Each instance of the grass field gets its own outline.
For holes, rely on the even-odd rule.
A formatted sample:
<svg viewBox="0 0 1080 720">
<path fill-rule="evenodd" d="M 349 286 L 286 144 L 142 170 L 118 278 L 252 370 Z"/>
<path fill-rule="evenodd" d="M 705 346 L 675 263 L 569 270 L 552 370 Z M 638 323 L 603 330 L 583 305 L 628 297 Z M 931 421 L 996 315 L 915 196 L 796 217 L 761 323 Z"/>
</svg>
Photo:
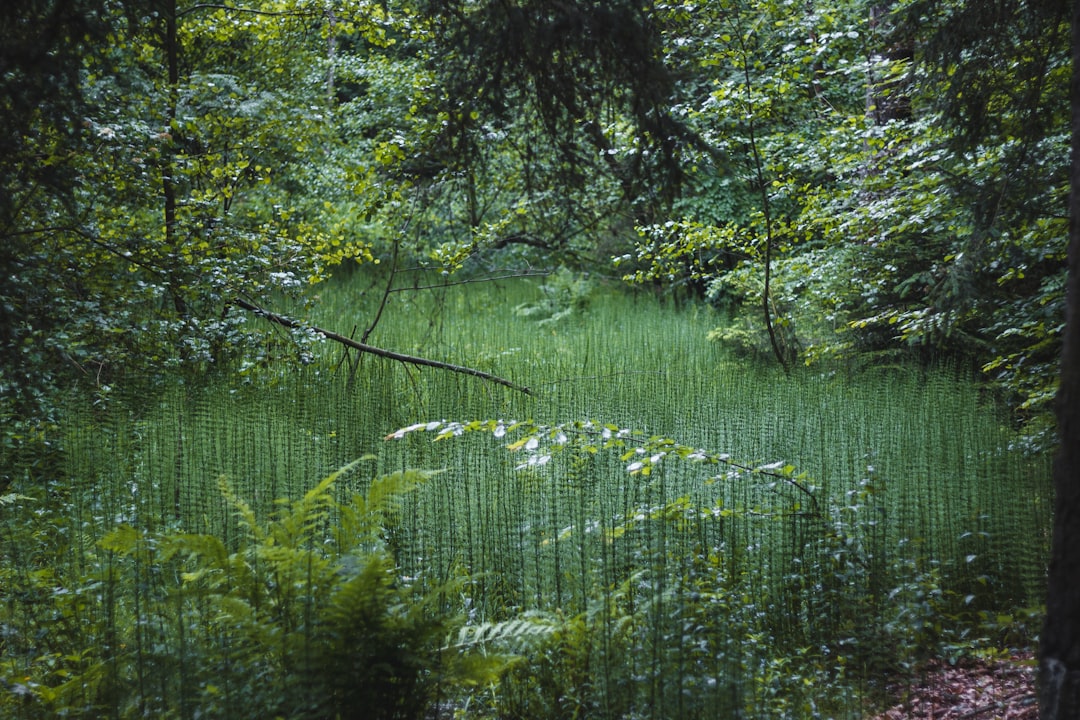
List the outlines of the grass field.
<svg viewBox="0 0 1080 720">
<path fill-rule="evenodd" d="M 524 653 L 499 682 L 445 709 L 466 717 L 859 717 L 869 697 L 905 674 L 925 654 L 994 652 L 1032 640 L 1033 608 L 1040 602 L 1050 514 L 1048 457 L 1025 452 L 1003 409 L 958 370 L 897 365 L 861 368 L 800 368 L 788 375 L 769 364 L 738 359 L 705 337 L 720 319 L 708 308 L 676 306 L 602 287 L 564 297 L 543 294 L 538 281 L 511 280 L 392 293 L 369 344 L 481 369 L 530 387 L 531 395 L 463 375 L 366 356 L 343 357 L 341 347 L 321 345 L 312 363 L 298 371 L 271 365 L 218 376 L 204 386 L 172 386 L 148 398 L 117 391 L 107 408 L 73 401 L 62 440 L 67 515 L 54 521 L 67 535 L 51 571 L 59 583 L 101 572 L 100 540 L 120 526 L 151 532 L 206 533 L 233 547 L 249 532 L 235 498 L 266 522 L 280 498 L 299 498 L 327 474 L 360 457 L 371 456 L 333 485 L 339 504 L 370 489 L 375 479 L 409 468 L 437 470 L 380 517 L 379 541 L 402 579 L 457 589 L 443 601 L 471 627 L 500 629 L 522 617 L 554 632 Z M 120 563 L 105 576 L 119 600 L 85 604 L 85 621 L 118 633 L 150 606 L 171 607 L 165 580 Z M 312 317 L 314 324 L 358 337 L 374 317 L 382 291 L 378 283 L 359 275 L 322 289 Z M 500 438 L 489 426 L 433 443 L 435 433 L 413 432 L 398 440 L 383 439 L 400 427 L 433 421 L 531 420 Z M 665 456 L 644 472 L 627 470 L 662 447 L 654 437 L 724 456 L 713 465 Z M 9 602 L 4 627 L 38 627 L 50 611 Z M 186 704 L 156 701 L 177 717 L 212 715 L 205 686 Z M 25 548 L 5 570 L 9 581 L 34 586 L 25 569 L 43 561 Z M 194 641 L 164 630 L 160 642 L 179 649 Z M 628 429 L 618 447 L 605 447 L 603 425 L 609 436 Z M 11 642 L 4 647 L 9 669 L 22 661 Z M 318 520 L 326 528 L 339 521 L 339 507 Z M 573 311 L 555 322 L 543 320 L 567 306 Z M 226 477 L 233 501 L 219 487 Z"/>
</svg>

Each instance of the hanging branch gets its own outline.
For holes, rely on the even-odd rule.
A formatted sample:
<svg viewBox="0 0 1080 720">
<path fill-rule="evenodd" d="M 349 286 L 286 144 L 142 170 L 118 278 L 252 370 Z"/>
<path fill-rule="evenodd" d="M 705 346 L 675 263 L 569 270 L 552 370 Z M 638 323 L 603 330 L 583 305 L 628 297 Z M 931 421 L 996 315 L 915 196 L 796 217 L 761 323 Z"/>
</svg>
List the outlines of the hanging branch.
<svg viewBox="0 0 1080 720">
<path fill-rule="evenodd" d="M 754 162 L 757 182 L 760 191 L 765 227 L 764 286 L 762 297 L 762 309 L 768 335 L 773 352 L 785 372 L 789 371 L 788 359 L 780 348 L 775 329 L 770 306 L 772 263 L 772 254 L 774 246 L 774 237 L 769 196 L 764 176 L 761 157 L 757 144 L 753 111 L 752 83 L 749 66 L 750 58 L 746 42 L 747 36 L 742 33 L 740 27 L 739 37 L 744 75 L 744 85 L 746 93 L 749 144 Z"/>
<path fill-rule="evenodd" d="M 409 214 L 393 242 L 391 265 L 385 288 L 377 312 L 369 325 L 362 334 L 360 342 L 366 343 L 370 334 L 372 333 L 379 322 L 384 311 L 393 288 L 396 276 L 398 272 L 398 261 L 400 244 L 417 212 L 417 208 L 419 201 L 419 191 L 413 195 Z"/>
<path fill-rule="evenodd" d="M 477 369 L 400 353 L 379 348 L 359 342 L 338 333 L 311 325 L 307 325 L 287 317 L 270 312 L 242 299 L 235 299 L 232 304 L 251 312 L 271 322 L 290 329 L 306 329 L 322 335 L 323 337 L 359 351 L 409 364 L 430 367 L 473 376 L 508 387 L 528 395 L 532 394 L 530 389 L 506 379 Z"/>
<path fill-rule="evenodd" d="M 370 324 L 362 334 L 360 342 L 365 343 L 377 325 L 387 305 L 387 302 L 392 291 L 394 282 L 398 269 L 398 259 L 400 242 L 400 238 L 395 238 L 393 242 L 392 253 L 389 275 L 378 309 Z"/>
</svg>

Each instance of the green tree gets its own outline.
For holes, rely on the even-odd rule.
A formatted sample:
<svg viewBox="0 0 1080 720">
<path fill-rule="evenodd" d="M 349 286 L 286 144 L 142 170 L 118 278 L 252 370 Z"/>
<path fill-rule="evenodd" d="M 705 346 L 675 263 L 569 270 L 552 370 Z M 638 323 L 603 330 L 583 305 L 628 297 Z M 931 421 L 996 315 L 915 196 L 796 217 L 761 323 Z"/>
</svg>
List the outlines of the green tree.
<svg viewBox="0 0 1080 720">
<path fill-rule="evenodd" d="M 865 66 L 858 58 L 867 46 L 864 2 L 807 3 L 795 14 L 788 5 L 767 1 L 722 3 L 715 6 L 675 5 L 669 22 L 678 29 L 672 40 L 672 54 L 685 53 L 701 77 L 687 112 L 694 126 L 713 147 L 721 163 L 701 163 L 694 169 L 698 192 L 682 198 L 678 220 L 644 227 L 636 254 L 621 263 L 634 281 L 679 281 L 711 296 L 717 302 L 744 307 L 763 320 L 768 345 L 783 363 L 797 355 L 800 343 L 791 303 L 773 270 L 788 257 L 821 248 L 829 239 L 821 227 L 799 221 L 801 212 L 814 189 L 836 192 L 838 181 L 832 155 L 822 144 L 865 113 Z"/>
<path fill-rule="evenodd" d="M 4 189 L 0 218 L 2 280 L 3 383 L 25 399 L 65 377 L 80 376 L 102 387 L 122 368 L 144 374 L 166 368 L 201 370 L 239 351 L 266 347 L 261 334 L 230 306 L 234 300 L 296 291 L 327 276 L 329 268 L 346 260 L 371 260 L 368 242 L 352 233 L 352 215 L 325 211 L 332 198 L 319 197 L 318 170 L 338 140 L 326 100 L 329 32 L 361 34 L 374 44 L 383 41 L 377 8 L 357 1 L 314 10 L 305 3 L 275 3 L 272 9 L 215 6 L 166 0 L 150 3 L 25 2 L 6 4 L 3 54 L 5 151 L 0 176 Z"/>
<path fill-rule="evenodd" d="M 80 119 L 85 108 L 79 81 L 81 58 L 103 39 L 108 27 L 107 12 L 97 2 L 16 0 L 0 8 L 0 385 L 7 400 L 21 406 L 34 405 L 42 387 L 47 386 L 55 363 L 45 360 L 51 351 L 43 341 L 61 326 L 64 312 L 56 307 L 43 280 L 54 271 L 38 230 L 70 224 L 79 176 L 71 158 L 84 148 L 89 134 Z"/>
<path fill-rule="evenodd" d="M 704 5 L 665 5 L 670 54 L 697 66 L 696 96 L 685 81 L 687 122 L 715 148 L 719 163 L 696 162 L 672 218 L 642 226 L 639 245 L 619 263 L 629 279 L 695 288 L 719 304 L 775 320 L 775 332 L 766 333 L 767 322 L 721 328 L 714 336 L 770 346 L 812 362 L 822 357 L 899 354 L 926 360 L 950 356 L 983 368 L 1026 413 L 1045 412 L 1054 392 L 1064 282 L 1063 201 L 1068 179 L 1059 148 L 1064 140 L 1068 41 L 1063 2 L 965 4 L 853 2 L 805 3 L 795 15 L 787 5 L 762 0 Z"/>
<path fill-rule="evenodd" d="M 417 145 L 410 163 L 465 197 L 466 230 L 438 254 L 452 265 L 484 249 L 536 248 L 571 260 L 597 256 L 596 247 L 612 248 L 611 237 L 628 234 L 635 222 L 652 221 L 679 193 L 684 175 L 682 157 L 693 148 L 705 147 L 676 114 L 679 80 L 664 58 L 662 27 L 652 3 L 530 0 L 520 3 L 452 1 L 420 3 L 421 14 L 430 29 L 430 43 L 424 54 L 432 84 L 438 89 L 425 111 L 437 120 L 426 142 Z"/>
</svg>

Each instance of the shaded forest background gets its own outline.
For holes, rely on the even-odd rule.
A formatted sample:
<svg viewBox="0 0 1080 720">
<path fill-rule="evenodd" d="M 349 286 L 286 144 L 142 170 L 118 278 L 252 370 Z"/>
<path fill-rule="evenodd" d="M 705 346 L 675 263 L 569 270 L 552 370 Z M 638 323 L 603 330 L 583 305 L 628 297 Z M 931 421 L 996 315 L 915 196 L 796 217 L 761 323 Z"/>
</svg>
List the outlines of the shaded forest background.
<svg viewBox="0 0 1080 720">
<path fill-rule="evenodd" d="M 42 393 L 75 377 L 104 386 L 123 371 L 169 368 L 197 372 L 262 342 L 234 301 L 262 302 L 280 293 L 293 295 L 342 268 L 378 261 L 392 268 L 544 270 L 567 266 L 730 309 L 740 319 L 717 329 L 716 339 L 785 363 L 952 358 L 978 368 L 1037 430 L 1054 394 L 1065 279 L 1069 51 L 1067 3 L 781 2 L 668 3 L 276 2 L 249 7 L 165 2 L 65 2 L 12 2 L 3 12 L 3 322 L 6 413 L 45 408 Z"/>
<path fill-rule="evenodd" d="M 562 0 L 274 0 L 242 5 L 163 0 L 17 0 L 0 11 L 0 507 L 21 503 L 17 492 L 54 469 L 72 390 L 106 412 L 136 385 L 157 390 L 271 368 L 319 366 L 327 329 L 371 352 L 387 297 L 436 279 L 445 286 L 507 276 L 545 276 L 549 300 L 530 307 L 555 321 L 597 284 L 656 295 L 675 305 L 718 310 L 707 338 L 748 363 L 833 370 L 882 366 L 951 367 L 978 375 L 986 396 L 1007 406 L 1017 450 L 1039 455 L 1056 445 L 1055 409 L 1066 312 L 1070 123 L 1070 4 L 1063 0 L 936 2 L 924 0 L 727 0 L 707 3 Z M 369 323 L 309 325 L 337 284 L 378 276 L 383 295 Z M 142 547 L 132 537 L 109 536 L 106 549 L 136 558 Z M 487 358 L 456 357 L 461 366 L 489 365 Z M 412 347 L 407 361 L 425 360 L 425 347 Z"/>
</svg>

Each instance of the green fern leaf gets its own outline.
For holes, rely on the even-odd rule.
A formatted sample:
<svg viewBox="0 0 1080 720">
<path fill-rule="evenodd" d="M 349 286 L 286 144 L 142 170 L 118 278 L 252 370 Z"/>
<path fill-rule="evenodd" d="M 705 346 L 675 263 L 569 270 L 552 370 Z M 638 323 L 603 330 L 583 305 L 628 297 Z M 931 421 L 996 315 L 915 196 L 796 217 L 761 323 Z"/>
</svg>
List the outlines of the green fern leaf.
<svg viewBox="0 0 1080 720">
<path fill-rule="evenodd" d="M 135 552 L 144 536 L 140 531 L 128 524 L 123 523 L 98 541 L 98 545 L 103 549 L 125 555 Z"/>
<path fill-rule="evenodd" d="M 529 618 L 518 618 L 501 622 L 462 627 L 452 642 L 448 643 L 444 649 L 464 649 L 495 644 L 499 644 L 512 649 L 521 649 L 532 644 L 537 640 L 550 636 L 559 629 L 560 625 L 548 619 L 533 617 Z"/>
</svg>

